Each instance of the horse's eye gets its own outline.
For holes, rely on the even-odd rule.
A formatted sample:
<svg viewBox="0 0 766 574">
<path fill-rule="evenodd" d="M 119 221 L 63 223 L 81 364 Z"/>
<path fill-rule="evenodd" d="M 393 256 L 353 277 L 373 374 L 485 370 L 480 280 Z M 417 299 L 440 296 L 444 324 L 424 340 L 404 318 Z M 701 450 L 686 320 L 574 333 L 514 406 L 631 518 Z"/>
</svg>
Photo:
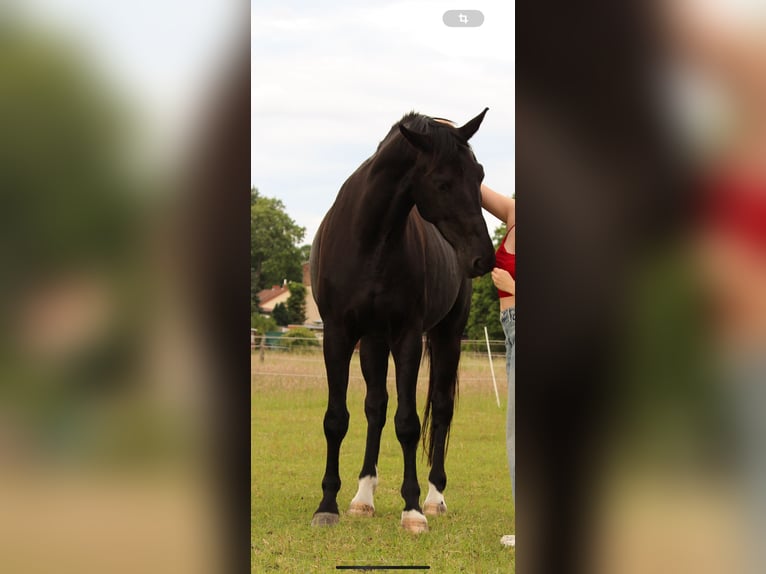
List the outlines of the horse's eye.
<svg viewBox="0 0 766 574">
<path fill-rule="evenodd" d="M 442 182 L 438 184 L 437 183 L 437 187 L 438 191 L 443 192 L 448 192 L 450 188 L 450 184 L 447 182 Z"/>
</svg>

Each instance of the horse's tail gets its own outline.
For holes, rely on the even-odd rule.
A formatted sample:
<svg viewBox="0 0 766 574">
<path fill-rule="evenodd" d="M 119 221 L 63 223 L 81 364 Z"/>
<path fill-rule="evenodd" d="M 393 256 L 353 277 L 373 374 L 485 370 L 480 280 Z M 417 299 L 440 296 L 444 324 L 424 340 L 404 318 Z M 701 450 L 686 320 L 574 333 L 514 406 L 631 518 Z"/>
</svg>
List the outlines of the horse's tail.
<svg viewBox="0 0 766 574">
<path fill-rule="evenodd" d="M 434 377 L 433 360 L 432 350 L 430 336 L 426 334 L 424 355 L 428 358 L 429 376 L 429 381 L 425 408 L 421 430 L 423 445 L 423 452 L 427 457 L 428 465 L 431 466 L 433 462 L 434 444 L 433 440 L 434 434 L 434 426 L 435 422 L 432 416 L 432 409 L 434 402 L 435 387 L 437 382 Z M 458 374 L 456 368 L 453 379 L 448 381 L 445 389 L 440 389 L 440 391 L 445 392 L 450 400 L 453 404 L 453 409 L 457 402 L 458 386 Z M 452 412 L 450 412 L 449 417 L 446 421 L 445 455 L 448 448 L 451 424 L 452 420 Z M 444 385 L 444 380 L 440 383 Z"/>
</svg>

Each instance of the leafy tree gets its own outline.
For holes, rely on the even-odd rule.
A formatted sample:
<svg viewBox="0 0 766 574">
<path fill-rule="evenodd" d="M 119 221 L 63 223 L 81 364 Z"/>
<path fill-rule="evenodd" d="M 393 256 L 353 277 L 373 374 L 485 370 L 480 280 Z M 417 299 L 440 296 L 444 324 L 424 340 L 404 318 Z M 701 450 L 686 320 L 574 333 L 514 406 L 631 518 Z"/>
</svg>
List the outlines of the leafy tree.
<svg viewBox="0 0 766 574">
<path fill-rule="evenodd" d="M 251 327 L 256 329 L 261 334 L 271 331 L 275 331 L 277 328 L 277 324 L 275 320 L 267 315 L 262 314 L 258 313 L 253 313 L 251 316 Z"/>
<path fill-rule="evenodd" d="M 253 309 L 257 308 L 255 293 L 274 284 L 281 284 L 283 280 L 302 281 L 301 251 L 297 244 L 302 241 L 305 234 L 305 228 L 298 226 L 286 212 L 284 204 L 279 199 L 262 196 L 256 188 L 251 188 L 251 297 Z"/>
<path fill-rule="evenodd" d="M 306 318 L 306 288 L 302 283 L 292 282 L 288 284 L 290 292 L 290 296 L 287 301 L 287 309 L 289 321 L 290 324 L 301 324 L 305 322 Z"/>
<path fill-rule="evenodd" d="M 473 280 L 473 288 L 471 308 L 466 328 L 466 333 L 469 339 L 484 339 L 484 327 L 486 326 L 491 340 L 504 340 L 504 334 L 499 318 L 499 301 L 496 288 L 491 280 L 491 274 L 488 273 Z M 499 245 L 505 234 L 505 226 L 499 226 L 493 234 L 493 244 Z"/>
<path fill-rule="evenodd" d="M 277 325 L 283 326 L 287 326 L 289 323 L 289 313 L 287 308 L 284 303 L 278 303 L 274 308 L 272 312 L 272 317 L 274 321 L 276 321 Z"/>
<path fill-rule="evenodd" d="M 308 262 L 310 257 L 311 248 L 311 244 L 305 244 L 300 247 L 301 259 L 302 263 L 304 262 Z"/>
<path fill-rule="evenodd" d="M 0 55 L 0 105 L 3 136 L 0 140 L 0 172 L 2 176 L 2 209 L 0 213 L 0 239 L 3 275 L 0 306 L 13 305 L 7 291 L 18 289 L 22 292 L 50 272 L 54 275 L 64 269 L 115 269 L 125 273 L 125 264 L 133 254 L 141 233 L 143 206 L 136 191 L 139 187 L 129 162 L 125 161 L 130 140 L 129 120 L 113 89 L 99 78 L 92 61 L 72 49 L 63 38 L 36 33 L 14 17 L 12 10 L 0 17 L 0 35 L 3 45 Z"/>
<path fill-rule="evenodd" d="M 312 348 L 316 348 L 321 346 L 319 341 L 311 330 L 304 327 L 300 327 L 298 328 L 292 329 L 281 338 L 281 343 L 285 345 L 288 350 L 299 350 Z"/>
</svg>

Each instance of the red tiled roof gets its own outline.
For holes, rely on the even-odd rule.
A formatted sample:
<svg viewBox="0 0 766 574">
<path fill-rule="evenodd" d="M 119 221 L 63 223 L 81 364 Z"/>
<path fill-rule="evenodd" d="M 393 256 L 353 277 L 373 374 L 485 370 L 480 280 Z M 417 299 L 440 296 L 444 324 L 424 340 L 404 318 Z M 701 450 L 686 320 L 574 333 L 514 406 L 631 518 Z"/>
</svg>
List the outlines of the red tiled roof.
<svg viewBox="0 0 766 574">
<path fill-rule="evenodd" d="M 284 286 L 274 286 L 270 289 L 266 289 L 261 291 L 257 293 L 259 304 L 264 304 L 276 297 L 284 293 L 290 291 L 286 285 Z"/>
</svg>

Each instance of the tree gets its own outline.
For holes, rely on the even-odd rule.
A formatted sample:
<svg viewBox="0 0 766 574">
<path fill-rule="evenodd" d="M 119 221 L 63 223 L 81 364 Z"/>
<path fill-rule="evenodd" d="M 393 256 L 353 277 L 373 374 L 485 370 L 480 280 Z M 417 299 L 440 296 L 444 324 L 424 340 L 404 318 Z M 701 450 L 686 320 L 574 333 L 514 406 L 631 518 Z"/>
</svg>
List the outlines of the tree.
<svg viewBox="0 0 766 574">
<path fill-rule="evenodd" d="M 306 318 L 306 288 L 302 283 L 292 282 L 288 284 L 290 292 L 290 296 L 287 301 L 287 310 L 289 322 L 291 324 L 301 324 L 305 322 Z"/>
<path fill-rule="evenodd" d="M 278 303 L 274 308 L 272 312 L 272 317 L 277 324 L 281 326 L 287 326 L 289 323 L 289 314 L 287 308 L 284 303 Z"/>
<path fill-rule="evenodd" d="M 271 331 L 275 331 L 277 328 L 277 323 L 273 318 L 267 315 L 258 313 L 253 313 L 251 316 L 251 328 L 254 328 L 261 334 Z"/>
<path fill-rule="evenodd" d="M 473 289 L 470 312 L 466 328 L 466 333 L 469 339 L 484 339 L 484 327 L 486 326 L 491 340 L 504 340 L 505 336 L 499 318 L 499 301 L 497 291 L 489 273 L 473 280 Z M 505 234 L 504 226 L 499 226 L 493 234 L 493 243 L 498 246 Z"/>
<path fill-rule="evenodd" d="M 300 247 L 301 259 L 302 262 L 308 262 L 310 257 L 311 248 L 311 244 L 305 244 Z"/>
<path fill-rule="evenodd" d="M 281 200 L 262 196 L 254 186 L 251 191 L 251 298 L 254 308 L 258 308 L 255 295 L 260 290 L 281 283 L 285 278 L 289 281 L 302 281 L 301 251 L 297 244 L 302 241 L 305 234 L 305 228 L 298 226 L 286 212 Z"/>
<path fill-rule="evenodd" d="M 3 259 L 2 306 L 12 304 L 6 293 L 28 289 L 27 280 L 36 283 L 42 277 L 54 277 L 64 271 L 116 269 L 123 274 L 127 262 L 135 253 L 144 223 L 143 214 L 146 208 L 135 190 L 140 188 L 130 163 L 125 161 L 132 141 L 128 136 L 129 120 L 110 85 L 105 84 L 93 62 L 71 48 L 65 40 L 35 32 L 14 18 L 15 10 L 3 14 L 0 29 L 3 45 L 0 56 L 0 75 L 3 87 L 0 91 L 3 137 L 0 142 L 0 167 L 3 202 L 0 241 Z"/>
<path fill-rule="evenodd" d="M 282 337 L 280 342 L 289 350 L 302 350 L 321 347 L 321 344 L 312 331 L 304 327 L 301 327 L 292 329 Z"/>
</svg>

